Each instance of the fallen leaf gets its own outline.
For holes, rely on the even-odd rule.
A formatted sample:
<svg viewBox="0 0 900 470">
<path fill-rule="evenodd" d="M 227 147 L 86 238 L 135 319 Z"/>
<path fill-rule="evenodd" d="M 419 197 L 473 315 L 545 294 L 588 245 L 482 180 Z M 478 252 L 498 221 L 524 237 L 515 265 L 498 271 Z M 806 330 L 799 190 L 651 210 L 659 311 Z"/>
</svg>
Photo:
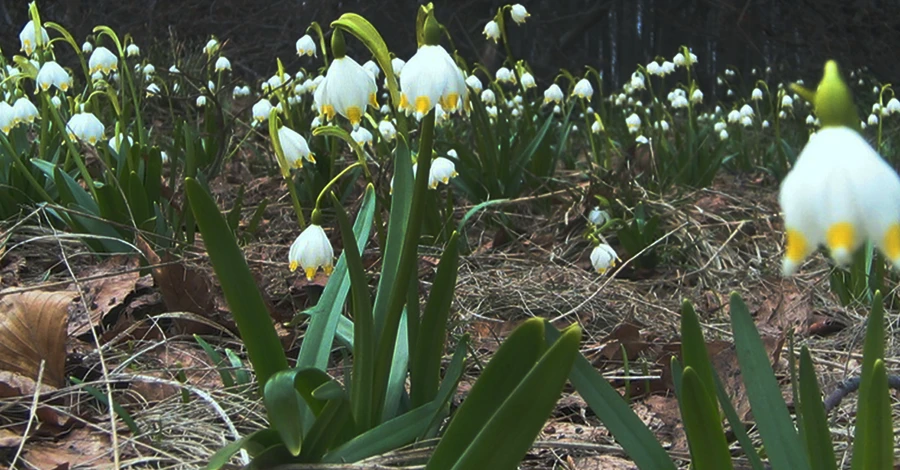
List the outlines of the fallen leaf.
<svg viewBox="0 0 900 470">
<path fill-rule="evenodd" d="M 572 462 L 573 466 L 573 470 L 633 470 L 638 468 L 634 463 L 623 458 L 611 455 L 599 455 L 595 456 L 579 457 Z"/>
<path fill-rule="evenodd" d="M 93 432 L 88 428 L 79 428 L 61 438 L 54 441 L 33 441 L 26 444 L 22 459 L 34 468 L 47 469 L 90 468 L 98 468 L 110 463 L 110 442 L 104 433 Z M 27 468 L 24 464 L 21 468 Z"/>
<path fill-rule="evenodd" d="M 70 291 L 55 292 L 37 291 L 21 292 L 0 297 L 0 370 L 17 373 L 36 380 L 42 359 L 45 363 L 43 383 L 59 388 L 65 384 L 65 371 L 68 307 L 77 294 Z"/>
<path fill-rule="evenodd" d="M 161 293 L 167 309 L 174 312 L 184 311 L 204 315 L 211 315 L 215 310 L 215 300 L 211 290 L 211 284 L 207 275 L 198 269 L 180 264 L 168 264 L 152 268 L 151 273 L 155 282 Z M 162 259 L 146 241 L 139 237 L 136 243 L 151 265 L 157 265 L 170 260 L 168 254 Z"/>
<path fill-rule="evenodd" d="M 109 276 L 82 283 L 85 299 L 85 303 L 90 310 L 86 314 L 76 315 L 70 320 L 69 331 L 70 336 L 80 336 L 89 332 L 92 325 L 99 325 L 112 310 L 123 305 L 128 296 L 135 292 L 140 275 L 138 271 L 121 273 L 123 268 L 129 269 L 138 267 L 138 261 L 136 257 L 112 256 L 84 275 L 93 277 L 105 275 Z"/>
</svg>

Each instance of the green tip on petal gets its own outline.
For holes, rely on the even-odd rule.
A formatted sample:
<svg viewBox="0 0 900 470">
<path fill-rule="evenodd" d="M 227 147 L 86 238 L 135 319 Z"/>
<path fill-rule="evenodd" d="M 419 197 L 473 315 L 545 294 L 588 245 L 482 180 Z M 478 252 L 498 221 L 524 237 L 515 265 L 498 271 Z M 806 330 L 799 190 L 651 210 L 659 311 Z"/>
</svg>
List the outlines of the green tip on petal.
<svg viewBox="0 0 900 470">
<path fill-rule="evenodd" d="M 340 29 L 335 29 L 332 34 L 331 43 L 332 50 L 332 54 L 335 59 L 342 58 L 346 55 L 346 50 L 343 34 Z"/>
<path fill-rule="evenodd" d="M 849 87 L 841 76 L 837 63 L 833 59 L 825 63 L 823 77 L 815 92 L 802 87 L 796 84 L 792 84 L 791 88 L 805 99 L 813 103 L 818 117 L 823 127 L 834 126 L 843 126 L 860 131 L 859 120 Z"/>
<path fill-rule="evenodd" d="M 438 45 L 440 41 L 441 29 L 440 25 L 434 17 L 433 10 L 429 12 L 424 24 L 424 44 L 429 45 Z"/>
</svg>

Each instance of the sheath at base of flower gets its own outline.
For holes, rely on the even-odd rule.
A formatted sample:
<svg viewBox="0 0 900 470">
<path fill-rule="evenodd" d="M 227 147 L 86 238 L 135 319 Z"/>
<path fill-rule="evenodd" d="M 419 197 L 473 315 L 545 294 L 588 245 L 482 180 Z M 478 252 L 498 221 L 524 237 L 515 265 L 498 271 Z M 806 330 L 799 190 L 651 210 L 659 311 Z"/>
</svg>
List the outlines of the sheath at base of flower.
<svg viewBox="0 0 900 470">
<path fill-rule="evenodd" d="M 824 245 L 837 264 L 846 266 L 851 262 L 855 251 L 868 240 L 878 247 L 896 268 L 900 268 L 900 177 L 879 155 L 857 131 L 858 116 L 849 90 L 841 78 L 835 62 L 828 61 L 822 81 L 815 92 L 804 90 L 804 97 L 812 100 L 823 127 L 807 143 L 790 173 L 783 180 L 778 198 L 784 215 L 786 234 L 786 247 L 782 268 L 785 275 L 793 274 L 804 259 L 820 245 Z"/>
<path fill-rule="evenodd" d="M 302 135 L 283 125 L 278 131 L 278 139 L 283 151 L 285 159 L 289 167 L 294 168 L 302 168 L 304 159 L 315 164 L 315 159 L 309 148 L 307 141 Z"/>
<path fill-rule="evenodd" d="M 320 267 L 327 276 L 332 274 L 334 253 L 329 239 L 320 225 L 313 223 L 308 226 L 295 240 L 291 246 L 289 253 L 289 264 L 291 272 L 295 271 L 298 267 L 302 269 L 307 279 L 311 281 Z"/>
<path fill-rule="evenodd" d="M 452 113 L 464 108 L 468 101 L 468 90 L 463 73 L 446 50 L 439 45 L 440 29 L 433 17 L 429 15 L 425 25 L 425 42 L 404 66 L 400 79 L 401 94 L 399 107 L 420 120 L 439 103 L 444 112 Z"/>
<path fill-rule="evenodd" d="M 600 244 L 591 251 L 590 259 L 593 267 L 596 272 L 603 274 L 609 269 L 615 267 L 618 257 L 614 249 L 607 244 Z"/>
<path fill-rule="evenodd" d="M 329 122 L 338 114 L 348 119 L 355 130 L 358 128 L 367 106 L 371 105 L 378 109 L 376 97 L 377 87 L 375 79 L 369 72 L 353 59 L 345 55 L 345 49 L 343 33 L 336 29 L 332 34 L 332 49 L 334 57 L 323 80 L 315 89 L 314 98 L 316 108 Z"/>
</svg>

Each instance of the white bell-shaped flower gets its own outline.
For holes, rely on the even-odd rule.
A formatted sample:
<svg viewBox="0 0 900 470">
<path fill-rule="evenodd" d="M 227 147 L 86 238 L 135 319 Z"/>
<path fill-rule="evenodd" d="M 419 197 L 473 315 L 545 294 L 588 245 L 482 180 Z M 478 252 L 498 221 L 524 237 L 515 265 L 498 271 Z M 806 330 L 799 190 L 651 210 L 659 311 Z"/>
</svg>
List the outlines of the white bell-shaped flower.
<svg viewBox="0 0 900 470">
<path fill-rule="evenodd" d="M 133 138 L 130 136 L 124 136 L 121 132 L 108 141 L 108 144 L 111 149 L 116 152 L 120 152 L 122 144 L 126 141 L 128 142 L 129 146 L 133 145 Z"/>
<path fill-rule="evenodd" d="M 66 70 L 57 63 L 53 61 L 46 61 L 41 67 L 36 77 L 36 83 L 40 91 L 46 91 L 52 86 L 54 86 L 65 93 L 72 85 L 72 78 Z"/>
<path fill-rule="evenodd" d="M 477 93 L 481 93 L 482 89 L 483 89 L 483 85 L 481 81 L 476 75 L 470 75 L 466 78 L 465 82 L 467 86 Z"/>
<path fill-rule="evenodd" d="M 720 141 L 724 141 L 728 139 L 729 135 L 726 129 L 721 129 L 723 130 L 719 131 L 719 137 Z"/>
<path fill-rule="evenodd" d="M 380 75 L 381 71 L 377 63 L 372 60 L 369 60 L 363 64 L 363 68 L 372 75 L 373 78 L 377 80 Z"/>
<path fill-rule="evenodd" d="M 19 34 L 21 49 L 27 55 L 31 55 L 37 46 L 36 31 L 33 20 L 29 20 Z M 41 44 L 47 45 L 49 42 L 49 37 L 46 29 L 42 25 L 40 28 L 41 40 Z"/>
<path fill-rule="evenodd" d="M 784 275 L 792 274 L 804 259 L 819 245 L 825 245 L 836 262 L 842 266 L 850 263 L 853 252 L 867 240 L 872 241 L 896 267 L 900 267 L 900 178 L 890 165 L 884 161 L 859 133 L 846 127 L 826 126 L 811 137 L 791 171 L 782 182 L 779 199 L 784 215 L 787 241 L 783 267 Z"/>
<path fill-rule="evenodd" d="M 22 122 L 32 124 L 39 115 L 39 112 L 36 106 L 24 96 L 16 100 L 13 106 L 17 122 Z"/>
<path fill-rule="evenodd" d="M 727 128 L 727 124 L 725 122 L 719 121 L 714 124 L 714 131 L 716 132 L 720 132 L 725 129 Z"/>
<path fill-rule="evenodd" d="M 642 135 L 640 135 L 634 139 L 637 144 L 643 144 L 645 145 L 649 143 L 649 139 L 646 137 Z"/>
<path fill-rule="evenodd" d="M 509 69 L 505 67 L 500 67 L 495 73 L 495 78 L 497 82 L 502 83 L 509 83 L 516 84 L 516 79 L 515 74 Z"/>
<path fill-rule="evenodd" d="M 83 54 L 87 55 L 91 53 L 93 50 L 93 46 L 89 41 L 85 41 L 82 45 L 82 50 Z"/>
<path fill-rule="evenodd" d="M 252 114 L 254 120 L 261 123 L 267 120 L 273 108 L 271 102 L 267 99 L 263 98 L 253 105 L 251 110 Z"/>
<path fill-rule="evenodd" d="M 536 87 L 536 83 L 534 78 L 532 74 L 525 72 L 520 77 L 522 87 L 527 90 L 528 89 Z"/>
<path fill-rule="evenodd" d="M 755 113 L 754 114 L 754 109 L 748 104 L 744 104 L 740 109 L 740 115 L 743 117 L 753 117 Z"/>
<path fill-rule="evenodd" d="M 95 145 L 102 140 L 105 128 L 101 121 L 92 113 L 86 112 L 73 115 L 69 120 L 66 126 L 68 135 L 72 139 L 76 138 L 86 142 L 91 145 Z"/>
<path fill-rule="evenodd" d="M 727 119 L 729 123 L 735 123 L 739 122 L 742 116 L 740 111 L 736 110 L 732 110 L 727 114 Z"/>
<path fill-rule="evenodd" d="M 439 183 L 448 184 L 450 179 L 457 176 L 458 174 L 455 169 L 455 165 L 453 161 L 447 158 L 441 157 L 433 159 L 431 166 L 428 185 L 430 189 L 436 189 Z"/>
<path fill-rule="evenodd" d="M 129 57 L 136 57 L 140 56 L 140 48 L 136 44 L 132 43 L 126 47 L 126 56 Z"/>
<path fill-rule="evenodd" d="M 213 55 L 218 51 L 219 47 L 219 41 L 215 38 L 210 38 L 203 48 L 203 52 L 209 55 Z"/>
<path fill-rule="evenodd" d="M 378 129 L 382 137 L 385 141 L 390 142 L 396 137 L 396 129 L 394 125 L 391 121 L 384 120 L 379 122 Z"/>
<path fill-rule="evenodd" d="M 369 145 L 369 146 L 373 145 L 373 141 L 374 137 L 370 131 L 364 127 L 360 126 L 360 127 L 350 132 L 351 137 L 361 146 Z"/>
<path fill-rule="evenodd" d="M 577 82 L 573 89 L 572 95 L 589 100 L 591 99 L 594 91 L 592 86 L 586 78 L 583 78 Z"/>
<path fill-rule="evenodd" d="M 117 70 L 118 64 L 118 57 L 108 49 L 102 46 L 101 46 L 94 49 L 89 59 L 89 73 L 101 72 L 104 74 L 108 74 Z"/>
<path fill-rule="evenodd" d="M 630 133 L 636 133 L 640 130 L 641 124 L 641 119 L 637 114 L 633 113 L 625 119 L 626 125 Z"/>
<path fill-rule="evenodd" d="M 155 83 L 149 83 L 145 89 L 146 96 L 149 97 L 155 96 L 160 94 L 161 91 L 159 86 Z"/>
<path fill-rule="evenodd" d="M 704 95 L 702 91 L 698 88 L 693 91 L 690 99 L 692 103 L 698 104 L 702 103 Z"/>
<path fill-rule="evenodd" d="M 665 76 L 674 72 L 675 70 L 675 65 L 673 62 L 669 61 L 664 61 L 662 65 L 660 67 L 660 74 L 661 76 Z"/>
<path fill-rule="evenodd" d="M 289 265 L 292 272 L 299 267 L 304 271 L 307 279 L 311 281 L 320 267 L 327 276 L 333 272 L 333 264 L 334 252 L 330 242 L 322 227 L 316 224 L 310 224 L 295 240 L 291 246 L 289 253 Z"/>
<path fill-rule="evenodd" d="M 763 98 L 763 93 L 761 89 L 759 88 L 754 88 L 751 93 L 751 100 L 756 101 L 762 100 Z"/>
<path fill-rule="evenodd" d="M 206 96 L 201 94 L 196 99 L 195 103 L 197 107 L 205 107 L 207 103 L 207 98 Z"/>
<path fill-rule="evenodd" d="M 316 56 L 317 52 L 317 48 L 315 42 L 311 36 L 307 34 L 303 36 L 297 40 L 295 46 L 298 56 L 302 56 L 307 55 L 312 56 Z"/>
<path fill-rule="evenodd" d="M 349 120 L 354 129 L 358 128 L 368 104 L 377 107 L 376 95 L 377 85 L 373 76 L 354 60 L 348 56 L 343 56 L 332 60 L 324 79 L 315 89 L 314 100 L 317 109 L 329 121 L 333 120 L 336 114 L 343 116 Z"/>
<path fill-rule="evenodd" d="M 217 72 L 226 71 L 226 70 L 231 71 L 232 69 L 230 60 L 224 56 L 220 56 L 216 61 L 213 69 Z"/>
<path fill-rule="evenodd" d="M 526 19 L 531 16 L 523 5 L 519 4 L 513 4 L 510 10 L 510 14 L 512 18 L 516 23 L 521 24 L 525 23 Z"/>
<path fill-rule="evenodd" d="M 17 123 L 16 113 L 13 107 L 4 101 L 0 101 L 0 131 L 7 135 Z"/>
<path fill-rule="evenodd" d="M 792 109 L 793 107 L 793 100 L 790 95 L 785 94 L 782 98 L 781 103 L 781 107 L 783 108 Z"/>
<path fill-rule="evenodd" d="M 885 109 L 891 114 L 900 112 L 900 101 L 895 97 L 889 100 L 889 102 L 885 105 Z"/>
<path fill-rule="evenodd" d="M 868 117 L 867 121 L 868 125 L 873 126 L 874 126 L 878 125 L 879 121 L 879 117 L 875 114 L 870 114 Z"/>
<path fill-rule="evenodd" d="M 647 73 L 650 75 L 661 75 L 661 68 L 658 62 L 654 60 L 647 64 L 646 69 Z"/>
<path fill-rule="evenodd" d="M 608 212 L 600 209 L 600 207 L 596 206 L 589 212 L 588 217 L 588 221 L 592 224 L 599 227 L 607 223 L 611 218 Z"/>
<path fill-rule="evenodd" d="M 426 115 L 435 105 L 440 104 L 444 112 L 451 113 L 463 109 L 468 100 L 468 91 L 463 74 L 452 58 L 442 46 L 425 44 L 419 48 L 413 57 L 405 64 L 403 73 L 400 78 L 400 108 L 420 119 Z"/>
<path fill-rule="evenodd" d="M 492 20 L 485 25 L 483 32 L 487 39 L 493 40 L 496 44 L 501 36 L 500 27 L 496 21 Z"/>
<path fill-rule="evenodd" d="M 591 251 L 590 260 L 595 271 L 601 274 L 605 273 L 610 268 L 615 267 L 618 257 L 614 249 L 607 244 L 600 244 Z"/>
<path fill-rule="evenodd" d="M 492 90 L 488 88 L 481 92 L 481 101 L 485 104 L 492 105 L 496 103 L 496 95 Z"/>
<path fill-rule="evenodd" d="M 391 62 L 392 68 L 395 76 L 400 76 L 402 71 L 407 63 L 398 57 L 394 57 Z"/>
<path fill-rule="evenodd" d="M 315 163 L 315 159 L 311 151 L 305 138 L 300 134 L 291 129 L 286 126 L 282 126 L 278 131 L 278 139 L 282 149 L 287 165 L 292 168 L 303 168 L 303 160 Z"/>
<path fill-rule="evenodd" d="M 544 104 L 553 103 L 561 104 L 564 98 L 564 94 L 560 87 L 557 84 L 553 83 L 544 91 Z"/>
</svg>

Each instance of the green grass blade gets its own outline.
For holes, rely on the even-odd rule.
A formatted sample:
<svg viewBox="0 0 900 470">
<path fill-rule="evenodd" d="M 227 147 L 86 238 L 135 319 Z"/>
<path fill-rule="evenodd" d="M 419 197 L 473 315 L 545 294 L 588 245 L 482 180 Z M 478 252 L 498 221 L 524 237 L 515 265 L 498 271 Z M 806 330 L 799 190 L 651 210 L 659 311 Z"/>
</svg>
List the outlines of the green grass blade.
<svg viewBox="0 0 900 470">
<path fill-rule="evenodd" d="M 142 436 L 142 431 L 128 411 L 114 400 L 113 399 L 112 406 L 114 411 L 127 426 L 134 437 Z M 84 385 L 85 390 L 95 399 L 108 407 L 110 404 L 106 393 L 102 392 L 97 388 L 88 385 Z M 70 378 L 74 384 L 81 385 L 85 383 L 81 380 L 74 377 L 70 377 Z"/>
<path fill-rule="evenodd" d="M 714 375 L 705 340 L 703 336 L 701 326 L 695 311 L 690 302 L 684 300 L 682 307 L 681 324 L 682 346 L 682 358 L 685 369 L 690 367 L 700 380 L 704 390 L 708 392 L 705 396 L 710 400 L 710 406 L 718 412 L 718 403 L 714 394 L 715 388 Z"/>
<path fill-rule="evenodd" d="M 226 466 L 234 455 L 242 449 L 246 449 L 252 455 L 281 442 L 277 431 L 268 427 L 254 432 L 228 444 L 224 447 L 218 450 L 212 457 L 205 468 L 208 470 L 218 470 Z"/>
<path fill-rule="evenodd" d="M 287 361 L 267 308 L 243 255 L 216 204 L 203 187 L 194 178 L 186 178 L 185 183 L 186 192 L 202 234 L 210 259 L 227 301 L 239 329 L 255 372 L 260 390 L 271 376 L 277 372 L 288 368 Z"/>
<path fill-rule="evenodd" d="M 765 466 L 762 461 L 754 445 L 747 432 L 744 424 L 737 414 L 735 409 L 731 402 L 731 397 L 729 396 L 717 374 L 714 377 L 716 388 L 717 397 L 731 428 L 745 455 L 749 461 L 753 470 L 765 470 Z"/>
<path fill-rule="evenodd" d="M 802 346 L 799 370 L 799 410 L 803 418 L 803 425 L 805 429 L 806 450 L 812 468 L 824 470 L 836 470 L 836 461 L 829 426 L 823 404 L 820 390 L 810 354 L 806 346 Z"/>
<path fill-rule="evenodd" d="M 878 421 L 882 412 L 878 398 L 881 391 L 873 388 L 875 365 L 878 360 L 883 360 L 885 351 L 884 338 L 885 333 L 883 300 L 881 292 L 876 292 L 873 298 L 872 308 L 867 320 L 865 343 L 863 351 L 863 360 L 860 381 L 856 428 L 853 444 L 853 455 L 862 457 L 854 457 L 852 464 L 852 470 L 867 470 L 881 467 L 870 467 L 866 465 L 876 465 L 880 457 L 873 447 L 882 436 L 877 435 L 869 435 L 869 431 L 875 431 L 879 429 Z M 863 397 L 875 398 L 874 402 Z"/>
<path fill-rule="evenodd" d="M 436 401 L 427 405 L 414 409 L 409 412 L 387 421 L 357 436 L 351 440 L 327 453 L 322 459 L 322 463 L 332 463 L 353 462 L 397 448 L 412 442 L 424 432 L 438 409 L 438 402 Z"/>
<path fill-rule="evenodd" d="M 643 470 L 672 470 L 676 468 L 669 456 L 659 443 L 654 435 L 628 405 L 621 396 L 591 364 L 584 356 L 579 354 L 576 358 L 569 379 L 579 394 L 587 403 L 600 420 L 639 468 Z M 556 341 L 560 334 L 556 328 L 547 327 L 547 341 Z"/>
<path fill-rule="evenodd" d="M 345 399 L 333 399 L 328 401 L 307 435 L 301 455 L 301 460 L 312 462 L 318 461 L 339 437 L 346 432 L 348 428 L 353 428 L 350 403 Z"/>
<path fill-rule="evenodd" d="M 866 395 L 860 394 L 858 407 L 866 407 L 866 441 L 862 443 L 862 454 L 858 456 L 854 452 L 853 464 L 854 469 L 860 461 L 860 467 L 869 470 L 890 470 L 894 468 L 893 453 L 893 426 L 889 391 L 886 370 L 883 360 L 877 358 L 870 373 L 869 386 Z M 854 440 L 854 451 L 856 450 L 856 440 Z"/>
<path fill-rule="evenodd" d="M 809 470 L 810 466 L 805 453 L 800 451 L 803 447 L 788 411 L 761 339 L 746 306 L 738 294 L 732 293 L 730 301 L 731 319 L 734 338 L 739 362 L 748 397 L 772 467 L 798 470 Z"/>
<path fill-rule="evenodd" d="M 682 378 L 682 389 L 679 395 L 684 425 L 691 451 L 692 458 L 691 467 L 697 470 L 724 470 L 733 468 L 730 454 L 719 415 L 718 408 L 711 396 L 711 390 L 707 390 L 703 381 L 698 373 L 690 366 L 686 366 L 683 371 Z"/>
<path fill-rule="evenodd" d="M 233 370 L 236 385 L 248 385 L 251 381 L 250 376 L 244 368 L 243 362 L 235 352 L 226 348 L 225 352 L 228 359 Z"/>
<path fill-rule="evenodd" d="M 194 334 L 194 338 L 204 351 L 215 366 L 225 388 L 230 388 L 235 385 L 234 378 L 229 369 L 229 367 L 222 355 L 217 351 L 207 342 L 203 338 L 198 335 Z"/>
</svg>

